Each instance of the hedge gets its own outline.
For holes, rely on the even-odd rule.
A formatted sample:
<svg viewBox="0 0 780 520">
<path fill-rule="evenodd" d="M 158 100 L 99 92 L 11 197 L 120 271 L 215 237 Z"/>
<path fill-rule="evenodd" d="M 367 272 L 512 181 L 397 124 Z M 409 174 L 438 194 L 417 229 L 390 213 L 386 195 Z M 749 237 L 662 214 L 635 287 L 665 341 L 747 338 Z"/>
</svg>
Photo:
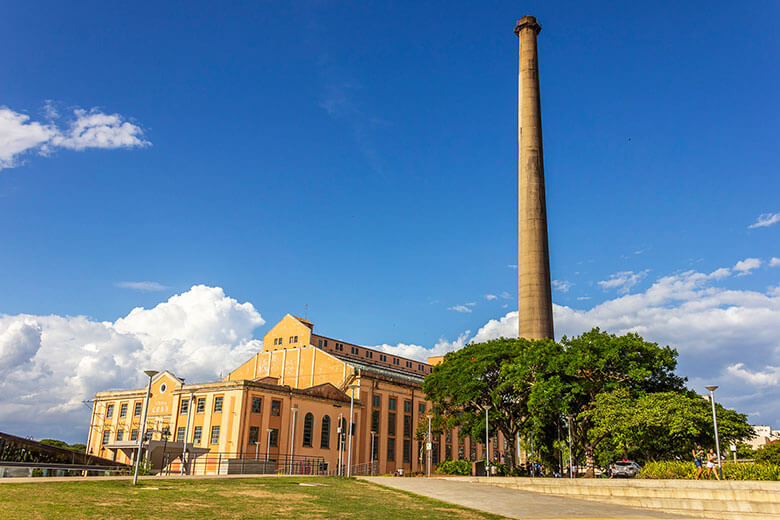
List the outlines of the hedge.
<svg viewBox="0 0 780 520">
<path fill-rule="evenodd" d="M 448 460 L 441 463 L 437 468 L 437 472 L 439 473 L 455 475 L 471 475 L 472 467 L 472 463 L 465 460 Z"/>
<path fill-rule="evenodd" d="M 661 461 L 657 462 L 650 462 L 645 465 L 637 476 L 638 478 L 651 479 L 695 479 L 697 471 L 693 462 L 675 461 Z M 729 480 L 780 480 L 780 465 L 763 463 L 748 464 L 744 463 L 723 463 L 723 469 L 724 479 Z M 706 468 L 701 478 L 706 478 Z"/>
</svg>

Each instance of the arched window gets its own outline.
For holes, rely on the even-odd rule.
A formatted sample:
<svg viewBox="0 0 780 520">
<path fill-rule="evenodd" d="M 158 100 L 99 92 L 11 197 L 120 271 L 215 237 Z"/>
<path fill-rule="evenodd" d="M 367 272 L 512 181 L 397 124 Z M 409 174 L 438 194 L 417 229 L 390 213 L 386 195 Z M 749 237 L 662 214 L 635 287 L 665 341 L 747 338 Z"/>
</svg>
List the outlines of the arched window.
<svg viewBox="0 0 780 520">
<path fill-rule="evenodd" d="M 321 436 L 321 449 L 330 449 L 330 416 L 326 415 L 322 417 Z"/>
<path fill-rule="evenodd" d="M 314 422 L 312 413 L 307 413 L 304 420 L 303 435 L 303 447 L 312 447 L 313 427 L 313 422 Z"/>
</svg>

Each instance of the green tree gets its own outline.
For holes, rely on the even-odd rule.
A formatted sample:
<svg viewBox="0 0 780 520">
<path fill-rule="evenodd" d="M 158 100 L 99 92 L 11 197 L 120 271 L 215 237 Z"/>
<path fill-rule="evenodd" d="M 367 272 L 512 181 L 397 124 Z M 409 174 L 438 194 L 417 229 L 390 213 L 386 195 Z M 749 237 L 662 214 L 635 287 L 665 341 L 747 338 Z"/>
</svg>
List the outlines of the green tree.
<svg viewBox="0 0 780 520">
<path fill-rule="evenodd" d="M 610 455 L 636 459 L 643 461 L 677 459 L 686 459 L 695 445 L 714 446 L 714 432 L 710 403 L 693 393 L 671 392 L 640 393 L 634 397 L 627 388 L 619 388 L 614 391 L 598 395 L 590 408 L 581 414 L 581 419 L 589 421 L 592 425 L 588 433 L 591 442 L 600 446 L 596 457 L 603 466 L 610 462 Z M 721 445 L 726 446 L 750 436 L 752 431 L 745 416 L 716 404 Z"/>
<path fill-rule="evenodd" d="M 437 431 L 447 428 L 460 427 L 462 432 L 478 439 L 485 439 L 485 409 L 490 406 L 490 433 L 501 432 L 508 445 L 509 465 L 514 467 L 515 439 L 529 419 L 524 396 L 502 370 L 503 366 L 517 359 L 529 343 L 525 340 L 505 339 L 501 338 L 484 343 L 468 345 L 459 351 L 448 353 L 442 363 L 434 368 L 423 384 L 423 391 L 433 404 L 434 426 Z"/>
</svg>

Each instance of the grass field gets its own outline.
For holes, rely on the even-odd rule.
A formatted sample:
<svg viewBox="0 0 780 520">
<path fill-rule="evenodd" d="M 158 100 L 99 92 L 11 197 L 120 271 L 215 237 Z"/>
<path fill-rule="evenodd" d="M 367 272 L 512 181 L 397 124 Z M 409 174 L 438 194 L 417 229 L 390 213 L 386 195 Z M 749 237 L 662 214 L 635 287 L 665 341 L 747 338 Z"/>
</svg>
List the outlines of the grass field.
<svg viewBox="0 0 780 520">
<path fill-rule="evenodd" d="M 160 519 L 329 519 L 352 518 L 385 520 L 402 519 L 496 519 L 500 517 L 470 510 L 442 502 L 378 486 L 367 482 L 337 478 L 290 478 L 164 480 L 141 480 L 135 489 L 127 480 L 68 482 L 45 482 L 25 484 L 0 484 L 0 520 Z"/>
</svg>

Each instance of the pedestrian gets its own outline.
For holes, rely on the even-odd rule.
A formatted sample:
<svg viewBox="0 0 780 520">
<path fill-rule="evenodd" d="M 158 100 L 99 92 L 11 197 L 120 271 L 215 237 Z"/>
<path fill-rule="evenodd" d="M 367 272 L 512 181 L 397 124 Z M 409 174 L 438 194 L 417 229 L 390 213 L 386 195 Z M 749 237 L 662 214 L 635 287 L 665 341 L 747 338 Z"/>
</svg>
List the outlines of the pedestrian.
<svg viewBox="0 0 780 520">
<path fill-rule="evenodd" d="M 710 472 L 715 475 L 716 480 L 720 480 L 720 477 L 717 470 L 716 471 L 717 461 L 716 456 L 713 449 L 711 447 L 707 455 L 707 478 L 709 479 Z"/>
<path fill-rule="evenodd" d="M 705 451 L 698 444 L 695 449 L 692 450 L 692 453 L 695 467 L 697 471 L 696 480 L 700 479 L 704 470 L 703 464 L 705 457 Z"/>
</svg>

